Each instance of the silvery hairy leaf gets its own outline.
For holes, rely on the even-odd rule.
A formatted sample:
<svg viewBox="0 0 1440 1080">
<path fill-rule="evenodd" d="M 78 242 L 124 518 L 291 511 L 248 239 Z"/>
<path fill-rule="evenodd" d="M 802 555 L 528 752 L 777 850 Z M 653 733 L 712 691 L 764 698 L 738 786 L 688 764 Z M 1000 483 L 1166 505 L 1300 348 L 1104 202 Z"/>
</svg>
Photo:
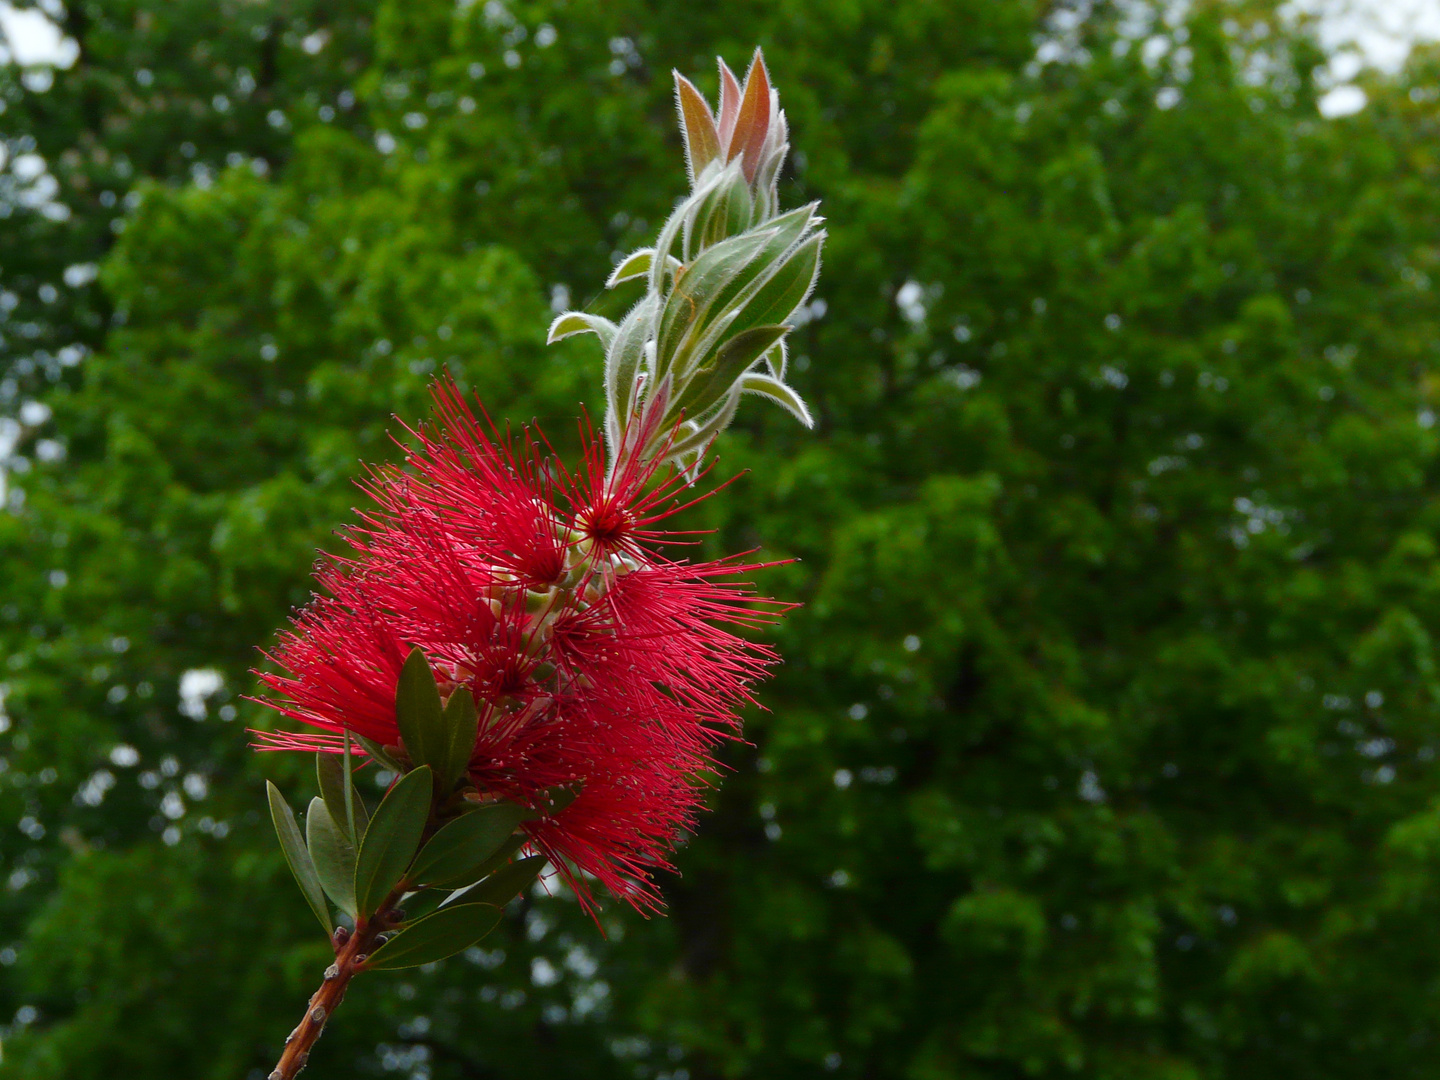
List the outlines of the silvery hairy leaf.
<svg viewBox="0 0 1440 1080">
<path fill-rule="evenodd" d="M 676 244 L 680 240 L 687 217 L 701 203 L 712 194 L 725 178 L 725 172 L 718 161 L 711 163 L 697 180 L 695 189 L 673 212 L 662 228 L 656 243 L 650 271 L 649 291 L 659 294 L 663 291 L 665 269 L 668 264 L 668 259 L 674 257 Z"/>
<path fill-rule="evenodd" d="M 749 329 L 731 338 L 721 345 L 712 363 L 699 370 L 678 397 L 677 404 L 690 415 L 701 416 L 730 392 L 750 366 L 758 360 L 787 333 L 789 328 L 784 326 L 766 326 Z"/>
<path fill-rule="evenodd" d="M 808 428 L 813 428 L 814 422 L 802 398 L 790 387 L 778 379 L 767 375 L 752 372 L 742 376 L 739 386 L 742 392 L 755 394 L 768 398 L 787 410 Z"/>
<path fill-rule="evenodd" d="M 685 260 L 693 259 L 706 249 L 731 236 L 739 235 L 751 226 L 754 215 L 754 203 L 750 188 L 741 170 L 733 165 L 726 169 L 720 184 L 708 195 L 687 212 L 683 234 L 682 252 Z"/>
<path fill-rule="evenodd" d="M 547 344 L 552 344 L 569 336 L 585 333 L 594 333 L 600 337 L 603 346 L 607 347 L 618 329 L 614 323 L 602 317 L 581 312 L 569 311 L 561 314 L 552 322 L 547 335 Z"/>
<path fill-rule="evenodd" d="M 611 289 L 624 282 L 650 275 L 654 254 L 654 248 L 642 248 L 625 257 L 616 267 L 606 282 L 606 288 Z M 666 269 L 672 276 L 683 264 L 673 256 L 666 256 Z"/>
<path fill-rule="evenodd" d="M 769 237 L 762 252 L 729 281 L 722 285 L 718 294 L 709 304 L 703 317 L 695 319 L 675 349 L 673 364 L 680 378 L 688 378 L 692 371 L 709 364 L 713 353 L 726 341 L 743 332 L 758 326 L 783 324 L 810 292 L 818 272 L 818 253 L 825 234 L 821 233 L 788 248 L 781 247 L 787 237 L 794 234 L 794 222 L 788 228 Z"/>
<path fill-rule="evenodd" d="M 660 304 L 659 298 L 653 294 L 648 294 L 631 309 L 622 322 L 606 353 L 605 382 L 607 409 L 612 416 L 627 417 L 633 409 L 637 380 L 644 362 L 645 344 L 654 336 L 656 319 Z"/>
<path fill-rule="evenodd" d="M 677 71 L 673 71 L 677 96 L 677 106 L 685 147 L 687 172 L 692 184 L 705 167 L 720 156 L 721 150 L 716 120 L 708 104 L 692 83 Z"/>
<path fill-rule="evenodd" d="M 752 232 L 723 241 L 698 256 L 678 279 L 666 299 L 657 337 L 657 358 L 661 372 L 668 372 L 674 365 L 682 339 L 697 336 L 697 329 L 704 326 L 714 301 L 726 284 L 742 273 L 763 248 L 769 236 L 764 232 Z"/>
</svg>

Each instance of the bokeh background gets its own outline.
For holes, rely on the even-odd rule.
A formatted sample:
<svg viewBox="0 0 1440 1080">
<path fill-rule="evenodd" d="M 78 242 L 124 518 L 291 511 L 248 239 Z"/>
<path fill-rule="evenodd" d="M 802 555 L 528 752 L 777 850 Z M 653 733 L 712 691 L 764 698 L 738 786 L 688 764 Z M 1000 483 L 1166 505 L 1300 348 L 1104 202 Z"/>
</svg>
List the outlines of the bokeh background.
<svg viewBox="0 0 1440 1080">
<path fill-rule="evenodd" d="M 813 435 L 756 402 L 720 444 L 721 472 L 747 475 L 689 517 L 714 549 L 800 560 L 762 576 L 765 590 L 806 604 L 773 635 L 788 660 L 726 760 L 731 772 L 665 886 L 670 914 L 648 921 L 610 905 L 599 935 L 564 894 L 519 902 L 485 946 L 430 970 L 359 979 L 306 1075 L 424 1080 L 812 1078 L 1432 1078 L 1440 1055 L 1440 359 L 1440 53 L 1405 36 L 1436 13 L 1427 3 L 1374 5 L 1418 19 L 1366 45 L 1351 13 L 1318 21 L 1266 0 L 1173 3 L 1012 0 L 552 0 L 76 0 L 0 10 L 11 61 L 0 69 L 0 1013 L 4 1074 L 35 1080 L 263 1078 L 328 956 L 263 817 L 264 776 L 298 796 L 309 765 L 246 750 L 256 651 L 307 596 L 309 564 L 359 502 L 358 463 L 391 457 L 392 418 L 424 415 L 426 381 L 445 366 L 508 420 L 538 419 L 568 449 L 578 401 L 595 401 L 600 359 L 589 339 L 543 347 L 552 308 L 620 311 L 633 297 L 600 293 L 614 257 L 648 241 L 685 185 L 668 73 L 678 66 L 713 94 L 715 53 L 738 65 L 763 43 L 793 126 L 785 203 L 821 197 L 832 226 L 823 281 L 793 339 L 797 383 L 820 419 Z"/>
</svg>

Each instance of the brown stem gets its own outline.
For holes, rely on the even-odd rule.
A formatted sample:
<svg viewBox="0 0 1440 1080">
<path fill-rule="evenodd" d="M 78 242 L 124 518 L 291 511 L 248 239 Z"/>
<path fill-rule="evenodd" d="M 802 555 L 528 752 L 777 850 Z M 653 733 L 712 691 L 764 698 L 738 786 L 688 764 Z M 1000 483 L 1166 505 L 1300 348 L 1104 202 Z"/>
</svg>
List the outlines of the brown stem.
<svg viewBox="0 0 1440 1080">
<path fill-rule="evenodd" d="M 293 1080 L 305 1066 L 312 1048 L 328 1021 L 342 1001 L 351 978 L 363 969 L 364 962 L 377 946 L 376 938 L 399 921 L 395 906 L 403 890 L 398 886 L 371 917 L 358 921 L 355 932 L 347 934 L 343 927 L 336 930 L 334 938 L 336 961 L 325 970 L 323 982 L 310 999 L 304 1018 L 287 1038 L 285 1048 L 276 1067 L 269 1075 L 268 1080 Z"/>
</svg>

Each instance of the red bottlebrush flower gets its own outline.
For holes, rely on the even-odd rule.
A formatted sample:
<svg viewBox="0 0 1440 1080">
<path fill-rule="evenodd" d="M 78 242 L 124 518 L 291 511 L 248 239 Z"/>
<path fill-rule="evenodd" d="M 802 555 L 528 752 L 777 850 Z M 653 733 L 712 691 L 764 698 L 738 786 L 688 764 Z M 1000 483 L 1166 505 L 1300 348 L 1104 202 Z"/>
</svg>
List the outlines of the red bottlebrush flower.
<svg viewBox="0 0 1440 1080">
<path fill-rule="evenodd" d="M 678 832 L 691 824 L 717 742 L 738 732 L 737 709 L 751 700 L 749 688 L 775 659 L 773 653 L 725 628 L 767 623 L 785 606 L 755 599 L 747 586 L 727 579 L 754 568 L 731 560 L 693 564 L 661 553 L 674 538 L 659 527 L 679 506 L 680 479 L 657 477 L 655 464 L 620 463 L 608 471 L 602 447 L 587 436 L 583 469 L 567 473 L 532 439 L 498 438 L 474 417 L 452 382 L 435 387 L 436 423 L 418 430 L 402 466 L 377 469 L 365 485 L 379 506 L 348 537 L 353 553 L 324 561 L 316 576 L 328 593 L 301 612 L 270 657 L 284 673 L 260 673 L 277 698 L 265 703 L 319 730 L 261 736 L 262 747 L 337 751 L 345 729 L 387 746 L 400 746 L 394 700 L 401 667 L 412 646 L 424 651 L 445 693 L 467 686 L 480 708 L 480 731 L 468 768 L 477 792 L 534 806 L 546 788 L 580 782 L 580 797 L 558 814 L 526 825 L 532 846 L 550 857 L 589 907 L 588 874 L 640 909 L 660 906 L 649 873 L 663 867 Z"/>
</svg>

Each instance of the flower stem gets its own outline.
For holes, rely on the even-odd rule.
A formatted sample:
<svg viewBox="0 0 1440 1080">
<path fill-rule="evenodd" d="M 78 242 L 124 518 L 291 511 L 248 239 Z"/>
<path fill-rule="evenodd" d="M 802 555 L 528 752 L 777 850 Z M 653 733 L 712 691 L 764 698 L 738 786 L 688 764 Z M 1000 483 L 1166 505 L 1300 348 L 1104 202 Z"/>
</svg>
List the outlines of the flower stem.
<svg viewBox="0 0 1440 1080">
<path fill-rule="evenodd" d="M 335 962 L 325 970 L 323 982 L 312 996 L 302 1020 L 287 1038 L 285 1048 L 275 1068 L 268 1076 L 268 1080 L 293 1080 L 307 1064 L 310 1052 L 329 1020 L 344 998 L 350 979 L 361 970 L 367 957 L 378 946 L 377 937 L 396 923 L 394 905 L 398 902 L 401 891 L 398 887 L 371 917 L 359 920 L 355 932 L 347 934 L 343 927 L 336 930 L 333 940 L 336 952 Z"/>
</svg>

